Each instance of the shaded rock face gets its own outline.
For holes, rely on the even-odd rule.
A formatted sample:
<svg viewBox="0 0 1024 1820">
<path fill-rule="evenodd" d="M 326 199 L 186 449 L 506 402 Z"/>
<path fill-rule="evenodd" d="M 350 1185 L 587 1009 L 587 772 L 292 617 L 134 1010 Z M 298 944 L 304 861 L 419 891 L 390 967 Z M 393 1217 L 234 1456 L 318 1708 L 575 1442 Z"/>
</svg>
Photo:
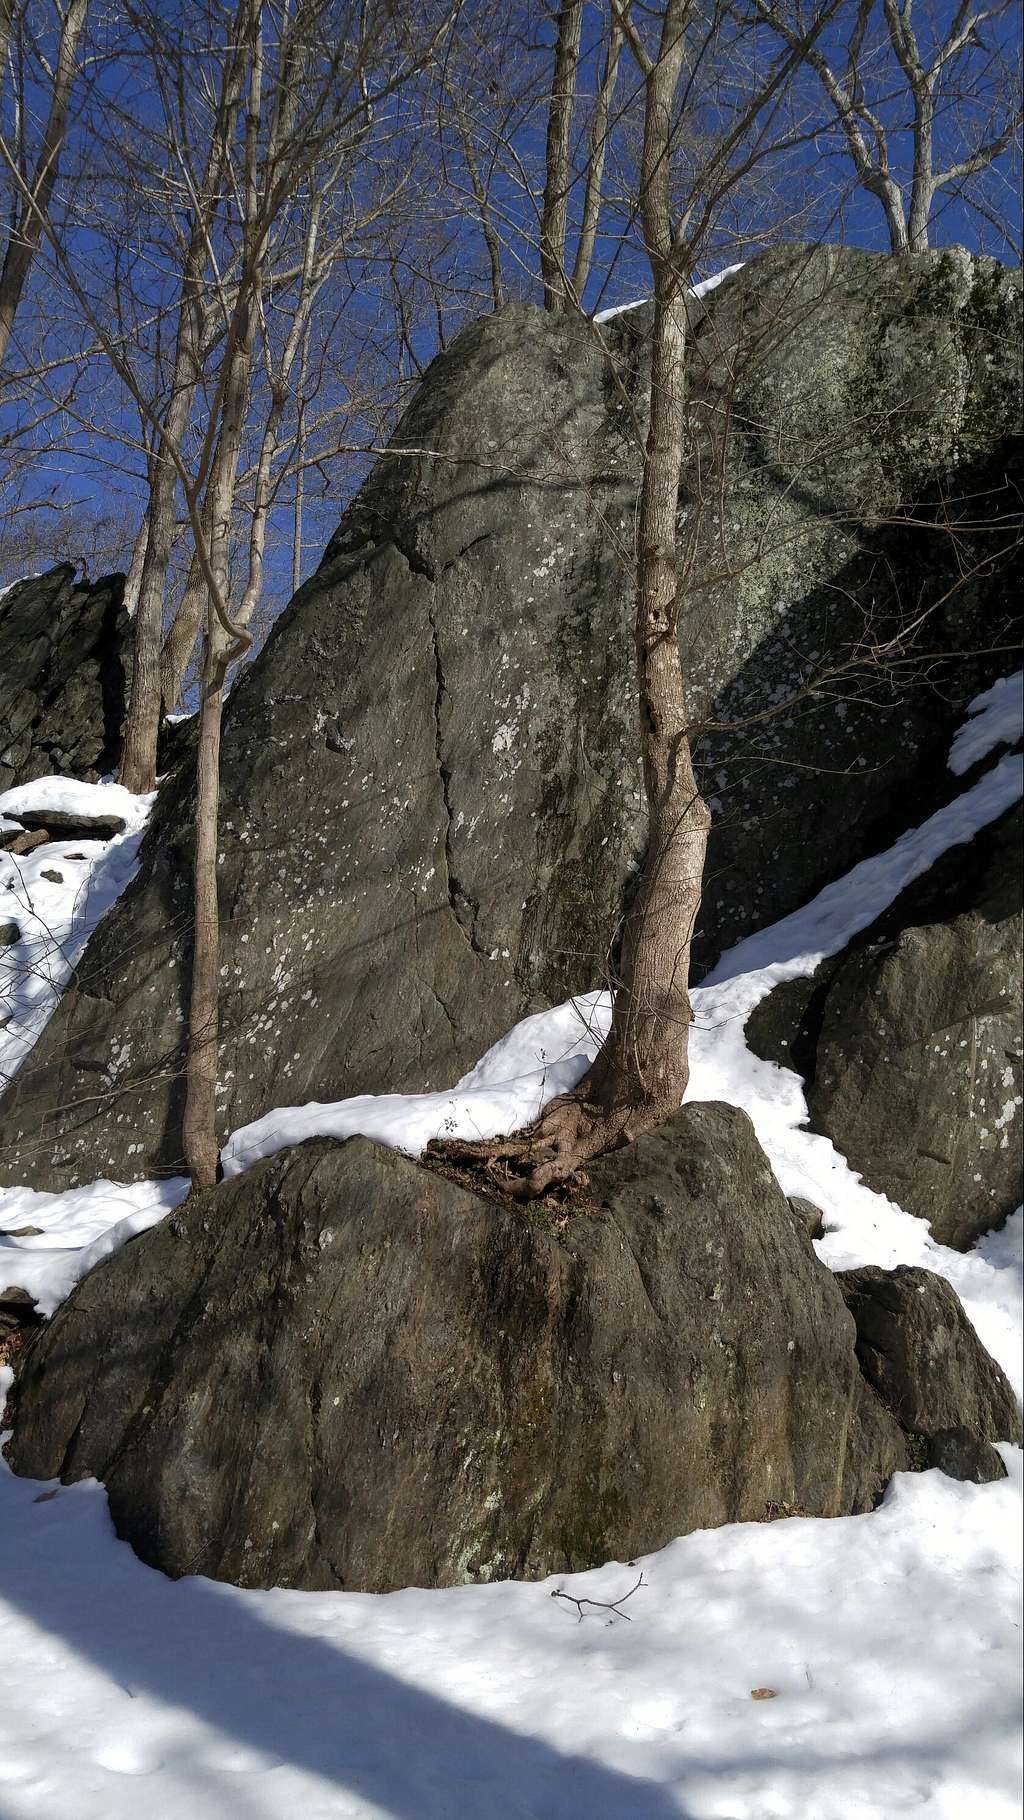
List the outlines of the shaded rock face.
<svg viewBox="0 0 1024 1820">
<path fill-rule="evenodd" d="M 576 1220 L 561 1239 L 368 1141 L 306 1144 L 199 1198 L 89 1274 L 35 1344 L 19 1380 L 12 1462 L 18 1472 L 71 1481 L 93 1473 L 106 1483 L 114 1523 L 145 1560 L 173 1574 L 200 1572 L 246 1584 L 370 1589 L 540 1575 L 652 1549 L 694 1528 L 799 1509 L 823 1515 L 870 1509 L 892 1471 L 909 1461 L 903 1433 L 869 1388 L 856 1365 L 854 1326 L 835 1281 L 802 1239 L 744 1114 L 720 1105 L 687 1105 L 668 1126 L 593 1172 L 600 1216 Z"/>
<path fill-rule="evenodd" d="M 1000 1458 L 988 1444 L 996 1440 L 1020 1443 L 1024 1437 L 1018 1401 L 1004 1373 L 982 1346 L 954 1290 L 942 1277 L 918 1268 L 902 1267 L 890 1272 L 873 1266 L 839 1273 L 836 1279 L 857 1326 L 857 1355 L 868 1382 L 907 1432 L 928 1439 L 927 1460 L 953 1476 L 983 1483 L 1006 1475 Z"/>
<path fill-rule="evenodd" d="M 122 605 L 123 578 L 115 575 L 93 583 L 76 582 L 73 567 L 62 564 L 46 574 L 17 583 L 0 597 L 0 792 L 48 774 L 63 774 L 94 782 L 118 764 L 130 673 L 130 623 Z"/>
<path fill-rule="evenodd" d="M 1000 1455 L 992 1445 L 981 1440 L 968 1429 L 956 1427 L 928 1436 L 927 1455 L 929 1465 L 960 1481 L 981 1484 L 997 1482 L 1007 1476 L 1007 1469 Z"/>
<path fill-rule="evenodd" d="M 300 591 L 229 701 L 224 738 L 220 877 L 223 962 L 220 1126 L 225 1133 L 276 1104 L 450 1085 L 518 1016 L 605 978 L 641 854 L 644 822 L 635 724 L 629 555 L 645 402 L 646 308 L 615 319 L 602 346 L 591 325 L 516 305 L 468 328 L 432 366 L 392 445 L 345 518 L 317 574 Z M 771 255 L 716 290 L 694 313 L 692 388 L 715 423 L 731 407 L 724 517 L 687 482 L 680 520 L 692 576 L 681 619 L 695 709 L 731 723 L 799 684 L 803 663 L 848 650 L 868 606 L 889 624 L 912 604 L 945 599 L 932 647 L 973 652 L 996 640 L 1005 617 L 1006 579 L 972 561 L 979 530 L 957 538 L 906 523 L 901 511 L 992 519 L 1005 490 L 1007 438 L 1020 418 L 1013 326 L 1019 315 L 1020 275 L 956 252 L 903 260 L 822 251 Z M 190 955 L 190 762 L 163 794 L 137 882 L 91 941 L 81 975 L 0 1110 L 0 1153 L 7 1178 L 47 1185 L 181 1168 L 182 1046 Z M 937 693 L 878 689 L 765 727 L 704 734 L 697 755 L 715 818 L 697 946 L 698 966 L 746 931 L 791 909 L 877 844 L 912 779 L 943 759 L 964 700 L 989 678 L 975 657 L 959 657 Z"/>
<path fill-rule="evenodd" d="M 963 1250 L 1004 1220 L 1024 1198 L 1024 1079 L 1020 1001 L 1024 940 L 1021 894 L 1021 820 L 1017 807 L 965 847 L 957 848 L 904 894 L 847 954 L 826 961 L 811 980 L 786 983 L 764 1001 L 747 1025 L 748 1039 L 756 1052 L 804 1073 L 813 1127 L 830 1137 L 869 1185 L 928 1222 L 937 1240 Z"/>
</svg>

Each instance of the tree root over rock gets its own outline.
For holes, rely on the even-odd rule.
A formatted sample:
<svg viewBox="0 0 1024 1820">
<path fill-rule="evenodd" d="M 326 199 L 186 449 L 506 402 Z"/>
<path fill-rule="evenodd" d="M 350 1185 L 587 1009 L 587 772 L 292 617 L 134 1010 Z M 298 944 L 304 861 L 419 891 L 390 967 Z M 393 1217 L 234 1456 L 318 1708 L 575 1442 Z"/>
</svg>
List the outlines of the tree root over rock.
<svg viewBox="0 0 1024 1820">
<path fill-rule="evenodd" d="M 530 1202 L 549 1197 L 560 1201 L 578 1194 L 587 1184 L 584 1166 L 602 1155 L 627 1145 L 666 1116 L 662 1108 L 604 1103 L 596 1087 L 597 1069 L 593 1069 L 575 1091 L 554 1098 L 533 1124 L 511 1134 L 483 1140 L 432 1140 L 424 1154 L 425 1160 L 442 1159 L 478 1174 L 507 1200 Z"/>
</svg>

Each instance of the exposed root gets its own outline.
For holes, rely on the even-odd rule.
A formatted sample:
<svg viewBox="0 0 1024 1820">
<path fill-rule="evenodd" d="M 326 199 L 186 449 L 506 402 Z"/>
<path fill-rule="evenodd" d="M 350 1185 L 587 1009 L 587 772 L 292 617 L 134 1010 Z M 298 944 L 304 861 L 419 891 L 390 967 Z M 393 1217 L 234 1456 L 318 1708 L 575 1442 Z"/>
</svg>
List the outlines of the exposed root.
<svg viewBox="0 0 1024 1820">
<path fill-rule="evenodd" d="M 522 1202 L 535 1200 L 563 1188 L 569 1191 L 585 1186 L 584 1166 L 593 1159 L 632 1140 L 646 1125 L 626 1108 L 609 1108 L 577 1092 L 554 1098 L 534 1124 L 517 1133 L 486 1140 L 433 1140 L 425 1154 L 479 1170 L 504 1196 Z"/>
</svg>

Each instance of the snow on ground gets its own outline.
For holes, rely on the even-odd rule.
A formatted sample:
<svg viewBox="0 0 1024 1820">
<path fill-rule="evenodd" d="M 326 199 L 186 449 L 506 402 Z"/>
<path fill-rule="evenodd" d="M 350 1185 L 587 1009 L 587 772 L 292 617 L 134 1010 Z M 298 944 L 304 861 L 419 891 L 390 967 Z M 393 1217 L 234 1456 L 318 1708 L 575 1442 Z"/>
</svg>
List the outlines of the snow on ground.
<svg viewBox="0 0 1024 1820">
<path fill-rule="evenodd" d="M 13 922 L 20 936 L 12 945 L 0 946 L 0 1092 L 5 1087 L 39 1037 L 99 920 L 119 897 L 135 873 L 138 851 L 154 796 L 135 796 L 116 784 L 91 784 L 50 776 L 0 794 L 0 830 L 10 833 L 18 826 L 13 817 L 31 811 L 61 811 L 76 817 L 117 816 L 125 822 L 125 831 L 107 842 L 93 839 L 52 840 L 23 856 L 0 852 L 0 926 Z"/>
<path fill-rule="evenodd" d="M 0 1476 L 0 1808 L 6 1820 L 137 1820 L 395 1820 L 777 1820 L 1009 1820 L 1018 1813 L 1019 1762 L 1015 1744 L 1020 1453 L 1003 1449 L 1012 1477 L 998 1485 L 969 1488 L 936 1473 L 897 1476 L 878 1512 L 858 1518 L 740 1525 L 688 1537 L 634 1565 L 616 1564 L 565 1579 L 385 1595 L 241 1591 L 196 1577 L 173 1583 L 141 1565 L 114 1536 L 101 1489 L 91 1482 L 60 1490 Z M 608 1600 L 628 1591 L 643 1570 L 644 1584 L 624 1608 L 631 1621 L 598 1610 L 581 1621 L 552 1591 Z"/>
<path fill-rule="evenodd" d="M 974 698 L 968 706 L 969 719 L 958 731 L 953 740 L 948 760 L 949 768 L 955 775 L 962 775 L 1000 743 L 1014 744 L 1024 736 L 1024 670 L 997 680 L 991 687 Z"/>
<path fill-rule="evenodd" d="M 896 1476 L 879 1511 L 861 1517 L 737 1525 L 684 1538 L 645 1560 L 545 1582 L 372 1595 L 244 1592 L 197 1578 L 170 1584 L 115 1539 L 102 1490 L 92 1482 L 62 1489 L 0 1476 L 0 1808 L 4 1820 L 134 1820 L 139 1812 L 180 1820 L 634 1820 L 968 1820 L 1018 1817 L 1022 1457 L 1007 1446 L 1008 1479 L 996 1486 L 962 1486 L 936 1472 Z M 1004 757 L 969 791 L 789 918 L 737 945 L 696 993 L 690 1098 L 725 1098 L 747 1109 L 785 1189 L 820 1203 L 828 1226 L 818 1252 L 830 1264 L 919 1262 L 951 1280 L 988 1346 L 1021 1389 L 1023 1212 L 965 1256 L 936 1245 L 924 1224 L 866 1188 L 830 1144 L 803 1128 L 806 1109 L 798 1077 L 749 1053 L 742 1032 L 753 1006 L 781 980 L 804 975 L 873 920 L 911 879 L 1002 812 L 1022 792 L 1021 760 Z M 518 1024 L 449 1094 L 363 1097 L 334 1106 L 281 1109 L 232 1136 L 224 1157 L 229 1173 L 316 1132 L 368 1134 L 415 1153 L 433 1134 L 507 1130 L 580 1076 L 607 1028 L 608 998 L 596 992 Z M 0 1205 L 0 1225 L 40 1225 L 40 1239 L 10 1242 L 35 1262 L 88 1243 L 114 1249 L 121 1228 L 161 1216 L 150 1185 L 97 1184 L 59 1197 L 12 1190 Z M 642 1569 L 644 1583 L 619 1615 L 593 1610 L 582 1621 L 552 1591 L 608 1601 L 630 1591 Z M 170 1205 L 185 1184 L 160 1186 Z M 47 1280 L 49 1304 L 67 1290 Z"/>
<path fill-rule="evenodd" d="M 188 1177 L 175 1177 L 160 1181 L 145 1181 L 124 1185 L 102 1180 L 57 1195 L 24 1188 L 0 1189 L 0 1289 L 17 1285 L 32 1297 L 40 1314 L 49 1317 L 88 1271 L 136 1235 L 160 1221 L 183 1200 L 191 1184 Z"/>
</svg>

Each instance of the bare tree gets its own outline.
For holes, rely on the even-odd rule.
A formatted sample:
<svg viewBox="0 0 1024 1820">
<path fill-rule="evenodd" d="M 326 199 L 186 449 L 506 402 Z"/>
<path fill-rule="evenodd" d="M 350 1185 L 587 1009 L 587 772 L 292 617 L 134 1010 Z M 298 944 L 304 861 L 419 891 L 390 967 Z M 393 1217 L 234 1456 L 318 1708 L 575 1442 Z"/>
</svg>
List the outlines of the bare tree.
<svg viewBox="0 0 1024 1820">
<path fill-rule="evenodd" d="M 219 1026 L 219 950 L 217 852 L 221 719 L 227 673 L 252 642 L 230 598 L 233 513 L 259 340 L 276 253 L 288 243 L 297 198 L 309 195 L 326 163 L 340 172 L 345 191 L 354 190 L 370 132 L 378 134 L 381 160 L 393 126 L 388 105 L 430 65 L 455 10 L 442 8 L 413 30 L 393 0 L 303 0 L 281 10 L 262 0 L 237 0 L 218 63 L 222 74 L 213 107 L 215 127 L 201 160 L 202 182 L 197 187 L 184 154 L 179 163 L 183 190 L 191 203 L 178 299 L 171 386 L 159 396 L 136 366 L 134 336 L 98 308 L 54 223 L 40 221 L 62 279 L 144 424 L 161 473 L 171 476 L 161 500 L 182 498 L 206 607 L 195 802 L 194 921 L 183 1139 L 195 1186 L 210 1186 L 218 1168 L 215 1104 Z M 146 639 L 150 674 L 144 680 L 149 741 L 159 703 L 160 647 L 156 592 L 147 599 L 146 565 L 152 573 L 154 541 L 167 548 L 170 506 L 157 525 L 150 512 L 135 637 Z M 187 92 L 188 46 L 175 62 L 172 28 L 142 1 L 133 8 L 133 48 L 145 29 L 151 49 L 167 35 L 171 53 L 164 65 L 152 58 L 149 69 L 166 86 L 165 119 L 172 120 L 175 94 Z M 302 301 L 284 344 L 283 363 L 291 372 L 316 290 L 319 211 L 313 205 L 296 276 Z M 256 537 L 249 550 L 257 569 L 241 604 L 250 611 L 258 581 L 266 505 L 260 493 L 267 463 L 256 461 Z M 273 412 L 263 431 L 264 450 L 274 442 L 279 418 Z M 202 423 L 193 424 L 187 406 L 193 394 L 202 397 Z M 270 367 L 272 403 L 282 384 L 281 361 Z"/>
<path fill-rule="evenodd" d="M 47 221 L 67 133 L 71 99 L 77 68 L 79 43 L 87 16 L 88 0 L 67 0 L 66 8 L 58 8 L 57 52 L 51 68 L 44 56 L 39 57 L 40 70 L 33 73 L 35 85 L 42 79 L 48 90 L 48 107 L 38 146 L 30 165 L 27 160 L 24 108 L 19 107 L 19 121 L 14 143 L 4 142 L 5 158 L 14 165 L 20 180 L 16 193 L 16 204 L 0 272 L 0 364 L 4 361 L 25 287 Z M 0 79 L 6 64 L 15 11 L 14 0 L 4 0 L 0 8 Z"/>
<path fill-rule="evenodd" d="M 915 18 L 913 0 L 857 0 L 840 61 L 829 56 L 819 42 L 808 42 L 803 6 L 799 3 L 754 0 L 756 14 L 793 49 L 804 44 L 805 61 L 818 79 L 853 164 L 858 185 L 877 198 L 884 211 L 892 253 L 900 255 L 928 250 L 937 196 L 954 191 L 970 203 L 978 197 L 974 181 L 996 163 L 1018 135 L 1023 119 L 1017 74 L 997 39 L 1002 24 L 1015 10 L 1010 0 L 978 6 L 967 0 L 946 8 L 936 0 Z M 910 135 L 910 170 L 901 173 L 899 141 Z"/>
<path fill-rule="evenodd" d="M 647 816 L 647 851 L 637 893 L 625 919 L 609 1034 L 591 1068 L 574 1090 L 553 1100 L 533 1126 L 517 1136 L 459 1148 L 486 1157 L 507 1159 L 520 1174 L 519 1193 L 536 1196 L 569 1177 L 590 1159 L 653 1128 L 680 1106 L 688 1080 L 689 953 L 700 900 L 710 817 L 695 777 L 690 744 L 695 720 L 678 625 L 685 592 L 678 551 L 679 488 L 684 462 L 695 454 L 696 432 L 686 393 L 687 301 L 697 260 L 725 203 L 739 181 L 778 147 L 772 136 L 773 114 L 807 45 L 792 49 L 752 81 L 726 124 L 717 114 L 713 128 L 685 103 L 695 71 L 705 63 L 723 26 L 721 13 L 709 25 L 691 0 L 665 0 L 656 11 L 657 39 L 647 37 L 654 8 L 644 7 L 646 32 L 633 16 L 631 0 L 614 0 L 615 19 L 642 80 L 644 109 L 638 188 L 643 241 L 654 289 L 650 404 L 635 525 L 635 652 L 640 738 Z M 674 176 L 673 153 L 686 152 L 683 181 Z M 821 32 L 827 15 L 820 11 L 808 32 Z"/>
<path fill-rule="evenodd" d="M 177 159 L 191 205 L 184 225 L 172 362 L 166 396 L 147 398 L 144 417 L 156 419 L 148 444 L 148 501 L 144 516 L 145 540 L 138 581 L 131 690 L 120 772 L 121 781 L 129 790 L 146 792 L 155 788 L 158 735 L 162 695 L 160 664 L 167 576 L 174 536 L 179 475 L 174 453 L 183 447 L 215 319 L 215 309 L 206 284 L 216 216 L 230 169 L 245 74 L 244 31 L 251 9 L 245 0 L 238 1 L 220 64 L 220 80 L 202 170 L 193 175 L 183 154 Z M 174 80 L 177 44 L 168 45 L 161 24 L 146 7 L 131 9 L 131 25 L 150 49 L 149 64 L 164 99 L 169 137 L 182 125 L 174 117 L 182 90 Z M 189 139 L 183 131 L 174 145 L 188 146 Z M 133 369 L 133 384 L 140 384 L 137 367 Z"/>
</svg>

